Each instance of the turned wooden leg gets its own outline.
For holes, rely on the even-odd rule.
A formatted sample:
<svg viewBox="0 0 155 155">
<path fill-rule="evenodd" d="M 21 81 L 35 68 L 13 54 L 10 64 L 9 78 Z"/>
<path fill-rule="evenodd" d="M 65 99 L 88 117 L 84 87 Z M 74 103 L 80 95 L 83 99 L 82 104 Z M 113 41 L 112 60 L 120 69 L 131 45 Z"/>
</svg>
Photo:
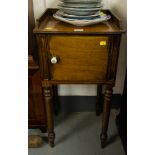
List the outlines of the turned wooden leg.
<svg viewBox="0 0 155 155">
<path fill-rule="evenodd" d="M 58 115 L 60 108 L 60 106 L 58 98 L 58 89 L 57 85 L 54 85 L 52 86 L 53 90 L 53 94 L 54 108 L 54 112 L 57 116 Z"/>
<path fill-rule="evenodd" d="M 102 85 L 97 85 L 97 96 L 96 109 L 96 115 L 99 116 L 101 112 L 101 110 L 102 104 L 101 106 L 102 100 L 101 102 L 102 94 Z"/>
<path fill-rule="evenodd" d="M 105 91 L 104 100 L 103 110 L 102 117 L 102 131 L 100 136 L 101 142 L 101 147 L 103 148 L 105 146 L 107 138 L 107 132 L 109 120 L 110 113 L 110 109 L 112 98 L 112 88 L 113 87 L 107 86 Z"/>
<path fill-rule="evenodd" d="M 51 87 L 45 87 L 44 89 L 43 87 L 44 96 L 45 104 L 46 112 L 47 120 L 48 136 L 48 140 L 51 147 L 54 147 L 54 141 L 55 137 L 54 128 L 54 115 L 53 111 L 54 111 L 53 105 L 53 101 L 52 98 L 53 92 L 51 92 Z"/>
</svg>

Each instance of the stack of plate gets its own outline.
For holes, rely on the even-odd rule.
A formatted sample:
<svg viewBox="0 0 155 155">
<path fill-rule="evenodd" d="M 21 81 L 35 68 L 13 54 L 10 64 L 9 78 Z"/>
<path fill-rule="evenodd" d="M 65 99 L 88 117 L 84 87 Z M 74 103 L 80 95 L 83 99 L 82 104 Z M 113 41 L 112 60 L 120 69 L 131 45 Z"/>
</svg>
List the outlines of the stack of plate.
<svg viewBox="0 0 155 155">
<path fill-rule="evenodd" d="M 84 26 L 94 24 L 101 22 L 106 21 L 111 18 L 109 17 L 111 16 L 104 14 L 101 10 L 103 6 L 102 1 L 103 0 L 61 0 L 61 2 L 59 5 L 59 10 L 53 15 L 54 17 L 55 18 L 62 21 L 78 26 Z"/>
</svg>

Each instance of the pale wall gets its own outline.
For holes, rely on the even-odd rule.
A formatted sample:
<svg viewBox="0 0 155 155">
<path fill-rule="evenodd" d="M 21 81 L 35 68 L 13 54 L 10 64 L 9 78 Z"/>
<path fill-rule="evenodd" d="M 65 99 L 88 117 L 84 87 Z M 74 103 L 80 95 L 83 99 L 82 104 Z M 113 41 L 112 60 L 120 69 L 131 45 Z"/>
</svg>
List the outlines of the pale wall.
<svg viewBox="0 0 155 155">
<path fill-rule="evenodd" d="M 119 59 L 117 75 L 116 80 L 116 86 L 114 89 L 114 93 L 117 94 L 122 93 L 123 91 L 123 87 L 125 75 L 126 61 L 126 36 L 124 35 L 122 40 L 121 47 L 120 55 Z M 96 85 L 59 85 L 59 95 L 73 95 L 88 96 L 92 96 L 96 95 Z M 123 22 L 125 26 L 126 12 L 126 0 L 106 0 L 102 2 L 104 3 L 104 9 L 108 9 L 111 8 L 121 19 L 121 21 L 123 17 Z M 43 12 L 44 12 L 46 8 L 57 8 L 57 4 L 59 3 L 59 0 L 33 0 L 34 14 L 36 20 Z"/>
</svg>

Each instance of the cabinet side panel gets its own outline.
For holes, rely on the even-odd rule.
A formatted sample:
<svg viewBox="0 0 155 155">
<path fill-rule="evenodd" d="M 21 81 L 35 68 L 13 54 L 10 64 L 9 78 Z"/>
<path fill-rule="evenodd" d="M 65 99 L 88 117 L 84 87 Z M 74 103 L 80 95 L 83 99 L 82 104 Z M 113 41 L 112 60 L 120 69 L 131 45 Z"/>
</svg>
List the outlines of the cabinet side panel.
<svg viewBox="0 0 155 155">
<path fill-rule="evenodd" d="M 114 82 L 116 77 L 117 67 L 119 52 L 120 46 L 121 36 L 120 34 L 118 35 L 112 35 L 110 38 L 110 50 L 108 58 L 108 64 L 109 68 L 108 66 L 107 76 L 107 80 L 113 81 Z"/>
<path fill-rule="evenodd" d="M 29 128 L 30 126 L 39 125 L 44 125 L 46 124 L 46 120 L 45 111 L 43 100 L 42 90 L 41 83 L 40 72 L 38 69 L 38 71 L 31 73 L 29 70 L 28 85 L 28 114 Z"/>
</svg>

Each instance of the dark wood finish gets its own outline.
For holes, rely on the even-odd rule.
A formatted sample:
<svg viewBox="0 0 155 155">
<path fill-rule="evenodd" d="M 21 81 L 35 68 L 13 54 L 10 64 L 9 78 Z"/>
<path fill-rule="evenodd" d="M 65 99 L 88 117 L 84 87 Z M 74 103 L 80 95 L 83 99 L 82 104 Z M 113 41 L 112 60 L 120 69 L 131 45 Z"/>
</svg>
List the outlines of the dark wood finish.
<svg viewBox="0 0 155 155">
<path fill-rule="evenodd" d="M 38 63 L 37 58 L 37 52 L 35 36 L 33 33 L 34 25 L 35 27 L 34 19 L 33 6 L 33 2 L 32 0 L 28 0 L 28 127 L 31 128 L 40 128 L 42 132 L 43 130 L 45 133 L 46 129 L 46 118 L 44 105 L 43 101 L 43 97 L 41 83 L 41 77 Z"/>
<path fill-rule="evenodd" d="M 58 86 L 56 85 L 52 85 L 53 93 L 54 109 L 54 112 L 57 116 L 58 114 L 60 109 L 60 105 L 58 97 Z"/>
<path fill-rule="evenodd" d="M 47 118 L 48 134 L 49 143 L 51 147 L 54 147 L 54 141 L 55 137 L 54 128 L 54 115 L 53 113 L 54 109 L 52 97 L 53 96 L 53 92 L 50 90 L 52 90 L 51 87 L 46 87 L 48 88 L 43 88 L 44 96 L 46 111 Z"/>
<path fill-rule="evenodd" d="M 97 85 L 97 96 L 96 109 L 96 115 L 99 116 L 101 112 L 101 110 L 102 104 L 101 106 L 102 102 L 101 103 L 102 99 L 101 101 L 102 97 L 102 85 Z"/>
<path fill-rule="evenodd" d="M 118 35 L 112 35 L 111 38 L 111 43 L 109 53 L 108 62 L 107 77 L 108 81 L 112 81 L 111 82 L 113 81 L 115 84 L 116 73 L 117 69 L 117 65 L 119 52 L 120 43 L 121 39 L 121 35 L 120 34 Z"/>
<path fill-rule="evenodd" d="M 54 131 L 53 108 L 55 100 L 53 96 L 57 90 L 53 87 L 58 84 L 98 84 L 98 93 L 97 98 L 100 99 L 101 97 L 101 88 L 103 84 L 106 85 L 102 122 L 102 126 L 101 141 L 102 147 L 104 146 L 107 138 L 107 134 L 108 124 L 110 112 L 110 107 L 112 95 L 112 88 L 115 84 L 118 57 L 121 35 L 124 31 L 121 29 L 119 20 L 108 10 L 102 10 L 106 13 L 110 14 L 112 17 L 109 21 L 91 26 L 81 27 L 74 26 L 57 20 L 53 18 L 52 14 L 57 10 L 55 9 L 47 9 L 43 15 L 37 20 L 37 24 L 33 32 L 36 34 L 39 48 L 40 67 L 41 71 L 42 81 L 42 86 L 44 90 L 44 98 L 46 106 L 47 117 L 49 138 L 49 142 L 51 146 L 54 146 L 54 140 L 55 136 Z M 51 60 L 52 56 L 57 58 L 57 64 L 51 64 Z M 74 30 L 76 29 L 83 29 L 79 32 Z"/>
<path fill-rule="evenodd" d="M 109 120 L 110 113 L 110 109 L 112 98 L 112 87 L 108 86 L 107 85 L 105 92 L 103 106 L 103 111 L 102 118 L 103 116 L 102 121 L 102 130 L 100 138 L 101 138 L 101 147 L 103 148 L 105 146 L 107 138 L 107 132 Z"/>
<path fill-rule="evenodd" d="M 44 105 L 43 100 L 42 89 L 41 84 L 41 80 L 40 73 L 39 69 L 32 69 L 32 66 L 31 66 L 29 70 L 28 82 L 28 127 L 31 128 L 46 128 L 46 118 Z M 35 68 L 37 68 L 37 66 L 35 67 L 33 66 Z"/>
<path fill-rule="evenodd" d="M 33 30 L 35 26 L 34 17 L 33 6 L 33 2 L 32 0 L 28 0 L 28 54 L 34 57 L 33 58 L 37 63 L 38 61 L 37 47 L 36 38 L 34 34 L 33 35 Z"/>
<path fill-rule="evenodd" d="M 33 5 L 32 0 L 28 0 L 28 51 L 29 55 L 33 55 L 34 47 L 34 38 L 33 29 L 35 25 L 34 24 L 34 18 L 33 9 Z"/>
<path fill-rule="evenodd" d="M 34 60 L 32 55 L 28 55 L 28 69 L 31 71 L 29 72 L 34 71 L 39 69 L 39 67 Z"/>
<path fill-rule="evenodd" d="M 100 84 L 113 85 L 114 86 L 115 85 L 114 81 L 101 80 L 93 81 L 79 81 L 71 80 L 70 79 L 69 84 Z M 51 81 L 46 80 L 42 80 L 42 86 L 44 87 L 51 86 L 53 84 L 68 84 L 68 81 L 66 80 L 61 80 L 63 81 L 59 80 L 49 80 Z"/>
<path fill-rule="evenodd" d="M 47 46 L 47 39 L 46 35 L 41 35 L 37 36 L 37 39 L 39 47 L 39 55 L 40 65 L 41 75 L 43 80 L 49 80 L 50 78 L 49 72 L 49 68 L 48 66 L 50 65 L 48 60 L 49 58 L 48 59 Z"/>
</svg>

